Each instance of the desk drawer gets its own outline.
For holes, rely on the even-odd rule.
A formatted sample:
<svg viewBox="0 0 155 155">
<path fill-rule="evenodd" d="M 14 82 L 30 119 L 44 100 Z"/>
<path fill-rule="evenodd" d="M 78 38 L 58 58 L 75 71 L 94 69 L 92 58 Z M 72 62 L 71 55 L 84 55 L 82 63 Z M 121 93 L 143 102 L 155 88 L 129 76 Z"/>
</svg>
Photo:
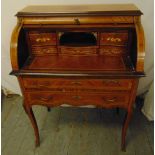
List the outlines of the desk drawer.
<svg viewBox="0 0 155 155">
<path fill-rule="evenodd" d="M 85 56 L 90 55 L 97 55 L 97 47 L 61 47 L 60 50 L 61 54 L 66 55 L 73 55 L 71 56 L 76 55 L 87 55 Z"/>
<path fill-rule="evenodd" d="M 106 45 L 104 46 L 100 46 L 100 55 L 116 56 L 120 56 L 125 55 L 126 51 L 127 53 L 127 48 L 124 46 L 110 46 Z"/>
<path fill-rule="evenodd" d="M 39 56 L 50 55 L 56 55 L 57 54 L 57 50 L 56 46 L 36 46 L 32 47 L 32 54 L 35 55 Z"/>
<path fill-rule="evenodd" d="M 96 89 L 94 90 L 100 89 L 104 91 L 105 90 L 130 90 L 132 86 L 132 79 L 63 79 L 41 78 L 23 78 L 23 84 L 26 89 L 35 89 L 46 90 L 54 88 L 63 88 L 64 90 L 68 88 L 76 88 L 78 91 L 78 89 L 82 91 L 82 89 Z"/>
<path fill-rule="evenodd" d="M 128 41 L 128 33 L 126 32 L 120 32 L 116 33 L 110 32 L 103 32 L 105 33 L 101 33 L 100 42 L 101 45 L 127 45 Z"/>
<path fill-rule="evenodd" d="M 24 26 L 25 25 L 30 24 L 39 24 L 39 25 L 43 24 L 47 24 L 64 25 L 77 25 L 98 24 L 102 24 L 113 23 L 111 24 L 118 23 L 134 23 L 134 19 L 133 16 L 89 16 L 77 17 L 79 16 L 74 17 L 68 16 L 70 17 L 62 17 L 56 16 L 58 17 L 52 17 L 44 18 L 46 17 L 33 18 L 25 17 L 23 21 Z"/>
<path fill-rule="evenodd" d="M 129 101 L 130 95 L 128 92 L 121 92 L 117 91 L 119 92 L 112 92 L 100 94 L 87 94 L 75 93 L 69 94 L 71 93 L 54 94 L 49 92 L 44 93 L 38 92 L 32 92 L 26 93 L 27 98 L 29 103 L 32 104 L 40 104 L 47 105 L 45 104 L 56 106 L 63 104 L 67 104 L 75 106 L 89 105 L 104 106 L 118 106 L 127 107 Z"/>
<path fill-rule="evenodd" d="M 34 31 L 30 31 L 28 34 L 31 46 L 32 45 L 56 45 L 56 33 L 52 32 L 54 33 L 50 32 L 46 32 Z"/>
</svg>

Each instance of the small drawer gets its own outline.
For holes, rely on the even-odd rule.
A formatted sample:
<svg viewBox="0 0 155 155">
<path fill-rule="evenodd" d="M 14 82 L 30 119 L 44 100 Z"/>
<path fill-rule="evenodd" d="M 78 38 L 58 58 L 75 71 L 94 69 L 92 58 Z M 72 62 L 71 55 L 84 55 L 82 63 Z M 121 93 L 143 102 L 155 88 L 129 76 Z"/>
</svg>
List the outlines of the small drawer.
<svg viewBox="0 0 155 155">
<path fill-rule="evenodd" d="M 65 90 L 65 89 L 69 90 L 68 88 L 75 88 L 75 89 L 82 86 L 84 83 L 79 80 L 69 79 L 61 79 L 45 78 L 23 78 L 23 84 L 26 90 L 27 89 L 32 89 L 47 90 L 55 88 L 53 89 L 58 89 L 62 90 L 61 89 Z M 73 89 L 69 89 L 71 90 Z"/>
<path fill-rule="evenodd" d="M 106 45 L 104 46 L 100 46 L 100 55 L 116 56 L 123 55 L 126 53 L 127 53 L 127 48 L 124 46 L 110 46 Z"/>
<path fill-rule="evenodd" d="M 128 33 L 126 32 L 113 33 L 109 32 L 111 33 L 104 32 L 106 33 L 101 33 L 100 40 L 100 45 L 127 45 L 128 41 Z"/>
<path fill-rule="evenodd" d="M 63 55 L 87 55 L 85 56 L 90 55 L 96 55 L 97 53 L 97 48 L 95 47 L 61 47 L 60 49 L 60 53 Z"/>
<path fill-rule="evenodd" d="M 53 55 L 57 54 L 57 50 L 56 46 L 33 46 L 32 49 L 32 54 L 35 55 L 39 56 L 46 55 Z"/>
<path fill-rule="evenodd" d="M 121 92 L 117 91 L 119 92 L 114 92 L 99 94 L 89 94 L 71 93 L 73 94 L 69 93 L 54 93 L 54 94 L 51 92 L 42 93 L 38 92 L 30 92 L 26 93 L 27 99 L 28 100 L 30 104 L 49 104 L 55 106 L 66 104 L 76 106 L 89 105 L 93 105 L 107 107 L 116 106 L 123 107 L 127 107 L 129 102 L 130 94 L 126 92 Z"/>
<path fill-rule="evenodd" d="M 55 88 L 60 89 L 62 89 L 67 91 L 71 91 L 73 90 L 68 88 L 73 88 L 80 92 L 83 91 L 87 90 L 87 91 L 91 90 L 95 92 L 99 91 L 120 90 L 130 90 L 132 86 L 132 79 L 94 79 L 57 79 L 45 78 L 47 79 L 39 78 L 23 78 L 23 84 L 26 90 L 27 89 L 33 89 L 46 90 Z"/>
<path fill-rule="evenodd" d="M 81 25 L 94 24 L 92 25 L 97 24 L 102 24 L 113 23 L 111 24 L 118 23 L 134 23 L 134 17 L 132 16 L 88 16 L 74 17 L 70 16 L 66 17 L 62 17 L 56 16 L 57 17 L 52 16 L 54 17 L 48 18 L 48 21 L 46 17 L 32 18 L 24 18 L 24 23 L 25 25 L 30 24 L 47 24 L 64 25 Z"/>
<path fill-rule="evenodd" d="M 33 32 L 29 32 L 28 34 L 30 42 L 30 43 L 32 46 L 35 45 L 56 45 L 56 33 L 51 33 L 53 32 L 49 33 L 51 32 L 41 32 L 37 31 L 39 32 L 33 31 L 35 32 L 31 31 Z"/>
</svg>

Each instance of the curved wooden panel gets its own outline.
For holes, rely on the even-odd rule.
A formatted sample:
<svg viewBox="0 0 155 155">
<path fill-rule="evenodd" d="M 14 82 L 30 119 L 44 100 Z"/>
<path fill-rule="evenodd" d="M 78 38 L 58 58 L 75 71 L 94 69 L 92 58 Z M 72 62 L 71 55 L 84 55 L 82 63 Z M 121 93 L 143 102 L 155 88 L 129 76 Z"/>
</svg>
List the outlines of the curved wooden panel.
<svg viewBox="0 0 155 155">
<path fill-rule="evenodd" d="M 141 24 L 140 17 L 141 16 L 136 16 L 135 18 L 134 16 L 135 28 L 136 26 L 137 41 L 137 58 L 136 71 L 141 72 L 145 71 L 144 70 L 144 65 L 145 49 L 145 41 L 143 28 Z"/>
<path fill-rule="evenodd" d="M 12 68 L 13 70 L 17 70 L 19 69 L 18 60 L 18 39 L 20 31 L 22 27 L 22 22 L 19 18 L 17 24 L 15 27 L 12 33 L 10 47 L 10 52 L 11 62 Z"/>
</svg>

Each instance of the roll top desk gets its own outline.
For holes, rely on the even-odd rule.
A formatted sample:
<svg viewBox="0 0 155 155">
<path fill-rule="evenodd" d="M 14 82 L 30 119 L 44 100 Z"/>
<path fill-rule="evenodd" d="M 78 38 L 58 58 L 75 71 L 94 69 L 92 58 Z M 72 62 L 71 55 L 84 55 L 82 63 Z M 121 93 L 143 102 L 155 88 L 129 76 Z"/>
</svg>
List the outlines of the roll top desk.
<svg viewBox="0 0 155 155">
<path fill-rule="evenodd" d="M 32 105 L 40 105 L 50 107 L 61 106 L 59 105 L 68 104 L 74 106 L 79 106 L 92 105 L 103 108 L 122 108 L 126 110 L 126 115 L 122 130 L 122 148 L 125 149 L 125 140 L 127 128 L 131 117 L 133 106 L 135 100 L 138 83 L 139 78 L 144 76 L 144 58 L 145 54 L 144 49 L 144 34 L 140 19 L 142 14 L 143 13 L 131 4 L 126 5 L 122 4 L 120 5 L 103 5 L 47 6 L 29 6 L 17 13 L 17 24 L 12 34 L 11 41 L 11 58 L 12 70 L 11 74 L 17 76 L 24 98 L 23 106 L 30 119 L 35 133 L 37 146 L 40 144 L 38 128 L 32 109 Z"/>
</svg>

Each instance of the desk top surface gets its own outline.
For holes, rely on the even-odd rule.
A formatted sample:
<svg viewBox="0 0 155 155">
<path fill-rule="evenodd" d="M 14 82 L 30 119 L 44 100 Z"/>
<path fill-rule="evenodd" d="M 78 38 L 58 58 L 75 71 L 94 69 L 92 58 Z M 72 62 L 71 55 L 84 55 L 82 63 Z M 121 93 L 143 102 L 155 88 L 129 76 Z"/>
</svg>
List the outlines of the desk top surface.
<svg viewBox="0 0 155 155">
<path fill-rule="evenodd" d="M 133 4 L 108 4 L 102 5 L 104 4 L 98 5 L 93 5 L 95 4 L 88 5 L 84 4 L 86 5 L 40 5 L 28 6 L 23 9 L 16 14 L 18 17 L 27 16 L 71 16 L 76 15 L 80 16 L 85 15 L 140 15 L 143 13 Z"/>
</svg>

